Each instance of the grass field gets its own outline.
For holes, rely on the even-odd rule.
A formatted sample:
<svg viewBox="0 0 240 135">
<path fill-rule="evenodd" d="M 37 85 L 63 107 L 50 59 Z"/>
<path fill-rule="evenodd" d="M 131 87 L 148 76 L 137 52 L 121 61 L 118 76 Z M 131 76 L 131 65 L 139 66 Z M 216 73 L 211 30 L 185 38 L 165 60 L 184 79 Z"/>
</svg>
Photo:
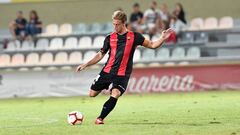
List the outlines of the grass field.
<svg viewBox="0 0 240 135">
<path fill-rule="evenodd" d="M 26 99 L 8 99 L 0 100 L 0 135 L 16 134 L 21 135 L 35 135 L 39 134 L 46 135 L 73 135 L 77 134 L 82 135 L 123 135 L 191 135 L 240 135 L 240 91 L 214 91 L 212 92 L 176 93 L 153 94 L 139 95 L 124 95 L 119 101 L 115 109 L 105 121 L 105 125 L 94 125 L 93 123 L 100 111 L 103 103 L 109 97 L 105 96 L 100 96 L 95 98 L 83 97 L 61 98 L 48 98 Z M 67 113 L 74 110 L 82 111 L 86 117 L 83 124 L 79 126 L 70 126 L 66 121 Z"/>
</svg>

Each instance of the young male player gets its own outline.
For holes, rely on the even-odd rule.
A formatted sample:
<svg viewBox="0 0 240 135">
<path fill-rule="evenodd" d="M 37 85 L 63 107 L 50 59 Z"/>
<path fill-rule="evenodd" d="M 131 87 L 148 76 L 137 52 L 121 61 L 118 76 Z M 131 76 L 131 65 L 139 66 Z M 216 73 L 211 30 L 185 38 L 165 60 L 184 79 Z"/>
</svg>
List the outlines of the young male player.
<svg viewBox="0 0 240 135">
<path fill-rule="evenodd" d="M 137 46 L 141 45 L 145 47 L 154 49 L 160 47 L 169 36 L 171 35 L 172 31 L 171 29 L 162 32 L 162 34 L 159 40 L 153 42 L 144 38 L 140 33 L 134 32 L 127 30 L 126 25 L 127 18 L 126 14 L 122 11 L 115 11 L 112 16 L 113 25 L 115 31 L 109 35 L 105 38 L 103 47 L 101 49 L 91 60 L 84 64 L 78 66 L 76 71 L 82 71 L 87 67 L 95 64 L 99 62 L 103 58 L 105 54 L 109 51 L 109 57 L 105 65 L 102 70 L 94 81 L 91 87 L 89 95 L 90 97 L 94 97 L 98 95 L 102 90 L 107 89 L 112 82 L 111 94 L 110 97 L 104 104 L 100 115 L 96 118 L 95 124 L 104 124 L 103 120 L 113 109 L 115 106 L 119 97 L 125 92 L 132 70 L 134 52 Z"/>
</svg>

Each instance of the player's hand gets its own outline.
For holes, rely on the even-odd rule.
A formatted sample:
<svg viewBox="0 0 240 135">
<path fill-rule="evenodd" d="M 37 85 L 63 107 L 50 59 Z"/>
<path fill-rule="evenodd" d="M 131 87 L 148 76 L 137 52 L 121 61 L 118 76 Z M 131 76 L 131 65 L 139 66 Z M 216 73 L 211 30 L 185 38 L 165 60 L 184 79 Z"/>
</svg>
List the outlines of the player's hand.
<svg viewBox="0 0 240 135">
<path fill-rule="evenodd" d="M 161 35 L 161 38 L 164 40 L 168 39 L 173 32 L 174 34 L 174 31 L 173 30 L 169 28 L 169 29 L 163 31 Z"/>
<path fill-rule="evenodd" d="M 85 69 L 86 67 L 86 65 L 85 64 L 81 64 L 83 65 L 79 65 L 76 69 L 76 72 L 79 72 Z"/>
</svg>

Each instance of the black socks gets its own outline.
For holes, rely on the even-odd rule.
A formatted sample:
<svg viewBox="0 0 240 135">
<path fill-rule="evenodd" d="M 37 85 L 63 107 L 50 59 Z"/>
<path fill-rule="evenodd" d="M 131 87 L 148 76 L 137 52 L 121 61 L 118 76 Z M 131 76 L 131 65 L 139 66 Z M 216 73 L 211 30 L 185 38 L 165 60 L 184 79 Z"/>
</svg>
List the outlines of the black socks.
<svg viewBox="0 0 240 135">
<path fill-rule="evenodd" d="M 101 114 L 100 115 L 98 118 L 100 118 L 104 119 L 114 108 L 117 102 L 117 98 L 111 97 L 110 95 L 110 98 L 104 103 Z"/>
</svg>

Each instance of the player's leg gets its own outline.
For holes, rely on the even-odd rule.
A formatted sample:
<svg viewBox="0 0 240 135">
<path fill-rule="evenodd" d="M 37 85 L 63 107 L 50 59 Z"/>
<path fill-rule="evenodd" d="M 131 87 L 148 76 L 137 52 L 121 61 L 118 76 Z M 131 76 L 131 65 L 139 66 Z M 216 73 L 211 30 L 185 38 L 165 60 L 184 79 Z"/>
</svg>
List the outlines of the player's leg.
<svg viewBox="0 0 240 135">
<path fill-rule="evenodd" d="M 95 97 L 102 91 L 98 91 L 90 89 L 89 94 L 90 97 Z"/>
<path fill-rule="evenodd" d="M 111 94 L 109 99 L 104 103 L 100 116 L 96 119 L 95 124 L 104 124 L 103 121 L 104 118 L 113 110 L 116 105 L 118 98 L 125 92 L 128 82 L 129 78 L 116 78 L 118 79 L 114 80 L 112 89 L 111 90 Z"/>
</svg>

